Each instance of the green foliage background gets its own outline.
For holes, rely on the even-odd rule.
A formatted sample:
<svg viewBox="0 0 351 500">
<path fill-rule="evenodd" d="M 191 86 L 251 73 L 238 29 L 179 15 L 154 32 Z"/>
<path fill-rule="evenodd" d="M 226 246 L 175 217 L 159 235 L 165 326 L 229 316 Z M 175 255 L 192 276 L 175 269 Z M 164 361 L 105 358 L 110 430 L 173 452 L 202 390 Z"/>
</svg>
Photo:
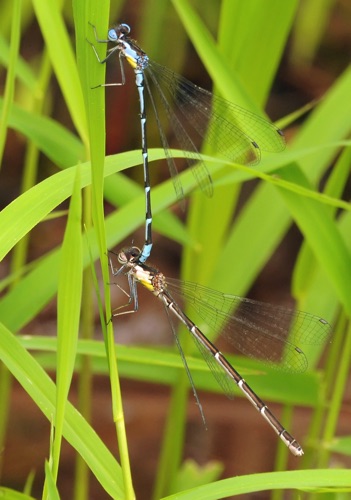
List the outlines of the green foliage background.
<svg viewBox="0 0 351 500">
<path fill-rule="evenodd" d="M 192 195 L 186 225 L 167 210 L 176 200 L 171 181 L 162 182 L 152 190 L 155 230 L 183 244 L 182 278 L 235 294 L 244 296 L 294 221 L 304 238 L 293 273 L 292 290 L 298 308 L 322 315 L 336 325 L 324 370 L 315 370 L 324 346 L 309 352 L 310 368 L 307 374 L 292 378 L 289 374 L 279 374 L 279 386 L 274 385 L 275 374 L 255 362 L 239 359 L 244 370 L 264 370 L 265 376 L 255 378 L 255 388 L 262 398 L 282 403 L 291 409 L 295 404 L 313 407 L 314 415 L 306 437 L 306 454 L 297 471 L 286 471 L 288 450 L 279 447 L 275 472 L 218 480 L 219 468 L 197 470 L 182 461 L 188 385 L 178 353 L 145 348 L 118 346 L 118 357 L 111 322 L 107 326 L 101 311 L 105 342 L 93 340 L 92 292 L 97 289 L 90 263 L 100 260 L 104 286 L 103 299 L 107 319 L 111 312 L 108 263 L 105 249 L 114 247 L 144 223 L 144 196 L 141 186 L 125 176 L 124 171 L 141 163 L 139 150 L 105 157 L 105 113 L 103 89 L 92 91 L 91 87 L 105 80 L 105 67 L 98 64 L 86 39 L 93 37 L 88 22 L 93 21 L 99 33 L 106 33 L 110 19 L 118 19 L 123 2 L 73 0 L 64 5 L 58 0 L 2 0 L 0 49 L 1 64 L 7 71 L 0 107 L 0 160 L 4 157 L 9 128 L 20 133 L 27 143 L 20 194 L 0 212 L 0 259 L 6 258 L 10 273 L 1 280 L 0 321 L 0 450 L 6 440 L 12 376 L 16 379 L 55 428 L 54 437 L 47 436 L 50 451 L 43 496 L 58 497 L 56 483 L 61 464 L 60 451 L 63 436 L 79 453 L 76 472 L 75 498 L 89 498 L 88 470 L 96 477 L 105 491 L 113 498 L 134 498 L 118 375 L 140 380 L 163 381 L 173 387 L 170 411 L 155 481 L 155 498 L 218 498 L 257 491 L 293 489 L 314 492 L 324 489 L 335 492 L 350 490 L 349 472 L 340 468 L 329 468 L 332 453 L 337 450 L 344 458 L 351 456 L 351 436 L 336 436 L 336 428 L 350 367 L 351 342 L 348 321 L 351 311 L 351 229 L 350 204 L 341 199 L 349 181 L 351 112 L 351 72 L 349 66 L 339 75 L 299 128 L 283 154 L 264 157 L 258 168 L 249 168 L 210 158 L 216 195 L 210 201 L 197 194 Z M 152 57 L 164 63 L 172 48 L 172 68 L 181 71 L 188 36 L 219 92 L 224 97 L 259 113 L 264 108 L 279 64 L 290 39 L 293 63 L 308 66 L 321 44 L 324 28 L 337 2 L 229 0 L 203 2 L 180 0 L 149 0 L 141 3 L 139 40 Z M 90 378 L 94 372 L 110 375 L 112 408 L 120 457 L 118 462 L 89 424 Z M 38 260 L 27 265 L 29 234 L 49 217 L 63 215 L 58 208 L 67 199 L 71 199 L 63 242 Z M 21 335 L 22 330 L 57 295 L 57 338 Z M 19 53 L 33 18 L 37 20 L 44 43 L 43 51 L 32 61 L 24 60 Z M 51 75 L 55 76 L 73 127 L 65 126 L 51 118 Z M 207 369 L 196 358 L 188 358 L 198 388 L 217 391 Z M 66 400 L 73 372 L 77 367 L 77 355 L 80 362 L 81 402 L 78 409 Z M 233 223 L 233 218 L 243 183 L 256 177 L 259 181 Z M 55 167 L 53 175 L 39 181 L 39 153 L 43 153 Z M 184 191 L 189 194 L 196 186 L 190 172 L 181 174 Z M 176 18 L 177 31 L 170 33 L 164 20 Z M 104 213 L 104 199 L 117 208 L 106 217 Z M 299 114 L 281 119 L 280 126 L 289 126 Z M 165 158 L 162 149 L 151 150 L 152 159 Z M 13 499 L 16 492 L 0 487 L 0 491 Z M 235 275 L 229 276 L 225 262 L 235 266 Z M 46 374 L 56 369 L 56 383 Z M 20 498 L 30 497 L 28 484 Z M 58 356 L 39 357 L 40 351 Z M 159 42 L 168 39 L 169 46 Z"/>
</svg>

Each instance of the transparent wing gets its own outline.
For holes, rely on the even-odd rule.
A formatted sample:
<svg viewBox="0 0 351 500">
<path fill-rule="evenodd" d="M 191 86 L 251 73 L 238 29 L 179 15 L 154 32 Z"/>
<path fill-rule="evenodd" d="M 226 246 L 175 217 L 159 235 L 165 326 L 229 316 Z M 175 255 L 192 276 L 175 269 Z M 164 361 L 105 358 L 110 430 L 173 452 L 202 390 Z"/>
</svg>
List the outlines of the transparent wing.
<svg viewBox="0 0 351 500">
<path fill-rule="evenodd" d="M 184 198 L 184 194 L 182 186 L 180 180 L 178 176 L 178 171 L 174 159 L 170 153 L 170 148 L 166 136 L 162 127 L 161 123 L 153 95 L 151 91 L 150 85 L 146 74 L 144 74 L 146 87 L 148 92 L 151 104 L 153 109 L 162 146 L 164 150 L 169 170 L 173 183 L 177 198 L 180 202 Z M 164 102 L 165 111 L 171 120 L 171 110 L 166 100 L 163 100 L 162 95 L 161 98 Z"/>
<path fill-rule="evenodd" d="M 244 298 L 228 295 L 197 284 L 167 278 L 167 286 L 172 295 L 183 297 L 188 305 L 193 308 L 201 319 L 214 331 L 221 331 L 223 336 L 236 348 L 249 357 L 261 359 L 271 365 L 292 372 L 303 372 L 307 367 L 307 360 L 303 350 L 297 345 L 310 344 L 322 344 L 327 341 L 331 334 L 331 327 L 324 319 L 311 314 Z"/>
<path fill-rule="evenodd" d="M 187 374 L 188 378 L 190 384 L 197 404 L 204 424 L 206 426 L 206 422 L 202 406 L 199 398 L 197 392 L 192 376 L 190 369 L 186 360 L 182 346 L 174 325 L 172 317 L 169 312 L 169 310 L 167 306 L 168 302 L 168 298 L 164 296 L 163 300 L 165 311 L 167 315 L 175 340 L 176 345 L 178 349 L 183 365 Z"/>
<path fill-rule="evenodd" d="M 180 342 L 173 324 L 169 311 L 172 310 L 178 318 L 182 320 L 186 325 L 187 329 L 199 351 L 207 365 L 228 398 L 233 399 L 234 397 L 234 388 L 236 384 L 233 378 L 229 376 L 222 366 L 217 361 L 214 355 L 213 349 L 215 349 L 206 337 L 199 331 L 194 332 L 192 328 L 193 326 L 192 322 L 188 319 L 167 289 L 163 292 L 161 300 L 163 301 L 172 329 L 176 339 L 176 343 L 187 371 L 188 377 L 193 388 L 194 395 L 198 401 L 194 384 L 181 347 Z"/>
<path fill-rule="evenodd" d="M 188 166 L 191 170 L 201 190 L 210 198 L 213 194 L 212 180 L 207 168 L 193 140 L 186 130 L 185 125 L 181 122 L 169 103 L 164 91 L 158 81 L 156 76 L 148 66 L 148 72 L 145 72 L 146 81 L 149 94 L 153 107 L 162 144 L 165 150 L 168 165 L 178 199 L 183 198 L 183 190 L 179 188 L 180 181 L 177 177 L 177 169 L 174 160 L 171 156 L 170 152 L 167 148 L 168 145 L 162 128 L 161 123 L 154 100 L 150 85 L 146 75 L 149 74 L 152 82 L 165 112 L 171 128 L 173 130 L 180 147 L 185 154 L 185 160 Z"/>
<path fill-rule="evenodd" d="M 213 190 L 210 174 L 197 149 L 204 138 L 213 145 L 216 151 L 233 161 L 240 163 L 253 165 L 259 163 L 261 156 L 261 150 L 276 152 L 282 151 L 286 145 L 282 131 L 270 122 L 255 114 L 217 96 L 199 87 L 167 68 L 149 60 L 149 64 L 145 70 L 146 82 L 154 110 L 162 142 L 165 149 L 164 133 L 160 126 L 160 122 L 154 102 L 156 95 L 166 113 L 169 124 L 175 135 L 180 148 L 186 153 L 186 162 L 191 169 L 201 190 L 208 196 L 212 196 Z M 175 178 L 177 169 L 166 150 L 166 155 L 171 175 Z M 174 180 L 178 198 L 181 198 L 181 190 Z"/>
<path fill-rule="evenodd" d="M 169 69 L 153 61 L 148 64 L 159 84 L 171 96 L 172 100 L 187 120 L 183 121 L 190 124 L 202 138 L 206 136 L 209 142 L 213 143 L 219 152 L 223 153 L 229 158 L 238 162 L 254 164 L 260 160 L 260 150 L 271 152 L 280 152 L 286 147 L 283 132 L 272 123 L 259 116 L 204 89 L 196 85 Z"/>
<path fill-rule="evenodd" d="M 233 378 L 228 375 L 224 369 L 216 360 L 212 353 L 192 334 L 192 338 L 201 354 L 203 358 L 207 364 L 212 374 L 215 378 L 228 398 L 233 399 L 235 395 L 234 389 L 236 385 L 236 383 Z"/>
</svg>

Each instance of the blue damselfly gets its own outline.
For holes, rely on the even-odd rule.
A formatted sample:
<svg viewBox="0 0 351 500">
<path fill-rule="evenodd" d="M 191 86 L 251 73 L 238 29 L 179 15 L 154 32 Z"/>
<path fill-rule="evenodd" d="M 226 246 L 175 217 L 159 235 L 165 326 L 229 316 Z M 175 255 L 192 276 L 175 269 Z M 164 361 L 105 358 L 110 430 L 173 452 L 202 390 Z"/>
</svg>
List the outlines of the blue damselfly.
<svg viewBox="0 0 351 500">
<path fill-rule="evenodd" d="M 92 25 L 97 43 L 115 43 L 104 59 L 100 58 L 93 43 L 89 41 L 99 62 L 104 64 L 116 51 L 119 56 L 121 72 L 121 83 L 106 83 L 98 86 L 122 86 L 126 82 L 123 62 L 125 58 L 134 70 L 136 84 L 139 96 L 146 212 L 145 233 L 145 242 L 140 255 L 140 262 L 144 263 L 150 255 L 152 247 L 152 218 L 146 125 L 145 86 L 155 115 L 161 140 L 178 199 L 183 198 L 183 190 L 177 174 L 176 163 L 170 152 L 166 136 L 162 128 L 156 101 L 160 103 L 181 148 L 185 153 L 185 160 L 193 172 L 199 186 L 206 195 L 211 196 L 213 191 L 211 177 L 206 166 L 199 153 L 196 144 L 198 139 L 206 138 L 206 141 L 214 146 L 216 150 L 237 163 L 254 165 L 260 161 L 261 151 L 278 152 L 284 149 L 285 143 L 282 131 L 274 125 L 256 114 L 217 96 L 192 83 L 169 69 L 151 60 L 130 36 L 130 27 L 126 24 L 120 24 L 109 30 L 107 39 L 99 39 L 95 26 Z M 169 105 L 169 100 L 173 101 L 173 106 Z"/>
</svg>

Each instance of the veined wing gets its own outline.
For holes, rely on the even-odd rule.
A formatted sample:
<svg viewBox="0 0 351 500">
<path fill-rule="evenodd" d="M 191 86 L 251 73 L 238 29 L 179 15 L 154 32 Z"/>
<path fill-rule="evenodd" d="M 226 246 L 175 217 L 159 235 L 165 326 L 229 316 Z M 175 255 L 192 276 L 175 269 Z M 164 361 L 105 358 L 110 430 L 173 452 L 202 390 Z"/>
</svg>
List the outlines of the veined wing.
<svg viewBox="0 0 351 500">
<path fill-rule="evenodd" d="M 307 360 L 303 350 L 297 345 L 310 344 L 322 344 L 327 341 L 331 333 L 331 327 L 324 319 L 311 314 L 236 296 L 228 295 L 194 283 L 184 282 L 167 278 L 167 284 L 172 295 L 177 295 L 184 298 L 187 304 L 193 308 L 201 319 L 214 331 L 220 331 L 226 339 L 246 356 L 260 359 L 273 366 L 280 363 L 277 367 L 292 372 L 303 372 L 307 367 Z"/>
</svg>

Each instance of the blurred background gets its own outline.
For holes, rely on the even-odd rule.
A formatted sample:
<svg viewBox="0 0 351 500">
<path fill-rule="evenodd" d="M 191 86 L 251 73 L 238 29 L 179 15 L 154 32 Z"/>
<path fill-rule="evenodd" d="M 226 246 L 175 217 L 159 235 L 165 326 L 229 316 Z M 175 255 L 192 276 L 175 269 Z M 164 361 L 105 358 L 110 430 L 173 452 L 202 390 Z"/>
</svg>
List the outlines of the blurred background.
<svg viewBox="0 0 351 500">
<path fill-rule="evenodd" d="M 349 65 L 351 46 L 351 3 L 347 0 L 307 0 L 296 3 L 293 26 L 268 97 L 266 111 L 273 122 L 312 102 L 320 100 Z M 220 394 L 208 394 L 200 391 L 199 395 L 205 412 L 207 429 L 203 425 L 192 394 L 189 400 L 184 452 L 184 459 L 192 459 L 201 466 L 210 464 L 214 471 L 222 470 L 221 478 L 273 470 L 277 438 L 246 400 L 240 398 L 230 401 Z M 171 2 L 160 0 L 135 0 L 131 2 L 111 2 L 111 25 L 120 22 L 128 23 L 132 29 L 131 35 L 152 59 L 171 68 L 196 84 L 211 90 L 211 81 L 187 35 Z M 167 415 L 169 399 L 169 388 L 144 382 L 122 379 L 122 390 L 134 483 L 137 499 L 150 498 L 161 445 L 161 432 Z M 3 442 L 1 484 L 21 491 L 31 471 L 35 474 L 32 493 L 34 497 L 40 495 L 44 475 L 43 463 L 48 454 L 49 423 L 15 380 L 11 387 L 10 408 Z M 44 154 L 33 150 L 25 137 L 10 127 L 7 134 L 2 160 L 0 190 L 0 208 L 7 207 L 31 182 L 37 183 L 56 172 L 58 167 Z M 106 156 L 140 148 L 139 104 L 132 72 L 127 69 L 127 83 L 124 88 L 106 88 Z M 302 240 L 299 230 L 293 225 L 274 251 L 249 291 L 248 296 L 257 300 L 292 306 L 290 287 L 291 275 Z M 172 334 L 161 305 L 148 291 L 140 290 L 140 312 L 119 319 L 119 344 L 168 345 L 172 343 Z M 17 81 L 15 102 L 24 108 L 41 106 L 45 113 L 71 131 L 75 129 L 54 74 L 48 69 L 48 90 L 45 96 L 33 96 L 27 86 Z M 114 424 L 111 420 L 109 377 L 96 374 L 93 378 L 92 425 L 111 451 L 117 455 Z M 46 255 L 62 242 L 66 217 L 47 218 L 32 230 L 26 243 L 26 265 Z M 21 57 L 37 72 L 45 46 L 31 1 L 22 1 Z M 154 231 L 154 247 L 151 260 L 166 276 L 179 277 L 182 254 L 182 246 Z M 56 303 L 54 299 L 18 333 L 51 336 L 56 335 Z M 73 498 L 75 451 L 65 442 L 58 483 L 62 498 Z M 216 40 L 222 2 L 194 0 L 189 2 Z M 2 0 L 0 23 L 3 48 L 9 43 L 11 22 L 11 0 Z M 337 434 L 350 434 L 351 388 L 349 383 L 338 423 Z M 299 407 L 294 412 L 292 433 L 299 438 L 309 423 L 310 411 Z M 153 186 L 167 179 L 169 175 L 166 165 L 151 165 L 151 182 Z M 64 19 L 74 46 L 75 37 L 71 3 L 66 1 L 63 6 Z M 38 168 L 32 181 L 23 177 L 24 165 L 30 155 L 36 155 Z M 106 82 L 119 81 L 119 64 L 116 56 L 108 62 Z M 14 254 L 10 254 L 0 263 L 0 276 L 4 281 L 14 267 Z M 308 113 L 300 117 L 284 131 L 289 144 L 304 122 Z M 91 476 L 89 499 L 108 498 L 95 479 Z M 118 248 L 133 241 L 140 246 L 145 230 L 141 227 L 118 244 Z M 149 120 L 149 147 L 160 147 L 156 125 Z M 257 179 L 243 185 L 239 205 L 244 203 L 257 184 Z M 138 166 L 123 173 L 142 185 L 142 168 Z M 1 95 L 4 90 L 6 74 L 6 55 L 3 49 L 0 79 Z M 95 338 L 103 339 L 96 307 L 95 314 Z M 171 209 L 181 220 L 186 220 L 186 213 L 177 204 Z M 345 457 L 336 456 L 333 463 L 346 467 L 351 465 Z M 70 400 L 76 404 L 78 380 L 74 379 Z M 112 291 L 113 305 L 123 300 L 115 287 Z M 279 404 L 269 403 L 270 408 L 279 416 L 282 412 Z M 293 469 L 299 464 L 294 457 L 289 457 L 289 467 Z M 343 197 L 349 199 L 350 183 L 348 179 Z M 117 208 L 106 203 L 106 215 Z M 263 493 L 250 498 L 267 498 L 269 493 Z M 69 206 L 67 201 L 59 209 L 65 212 Z"/>
</svg>

